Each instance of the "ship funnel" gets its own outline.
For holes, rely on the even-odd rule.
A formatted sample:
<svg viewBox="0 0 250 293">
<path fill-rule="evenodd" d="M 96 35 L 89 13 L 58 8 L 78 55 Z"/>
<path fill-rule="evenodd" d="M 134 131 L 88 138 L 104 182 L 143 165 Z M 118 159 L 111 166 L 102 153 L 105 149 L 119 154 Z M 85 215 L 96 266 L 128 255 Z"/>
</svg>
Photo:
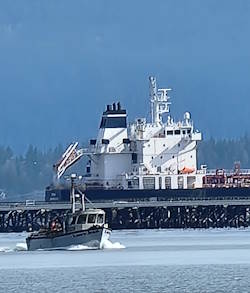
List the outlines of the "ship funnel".
<svg viewBox="0 0 250 293">
<path fill-rule="evenodd" d="M 117 110 L 120 111 L 121 109 L 121 105 L 119 101 L 117 104 Z"/>
<path fill-rule="evenodd" d="M 113 103 L 113 111 L 116 111 L 116 103 Z"/>
<path fill-rule="evenodd" d="M 112 110 L 112 106 L 111 105 L 107 105 L 107 111 L 111 111 Z"/>
</svg>

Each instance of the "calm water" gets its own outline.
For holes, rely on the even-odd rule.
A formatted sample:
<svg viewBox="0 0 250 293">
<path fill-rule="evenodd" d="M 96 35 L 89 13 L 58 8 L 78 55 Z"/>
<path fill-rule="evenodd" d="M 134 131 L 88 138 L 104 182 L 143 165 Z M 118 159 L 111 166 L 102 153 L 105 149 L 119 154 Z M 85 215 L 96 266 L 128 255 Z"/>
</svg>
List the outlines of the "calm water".
<svg viewBox="0 0 250 293">
<path fill-rule="evenodd" d="M 233 229 L 224 230 L 217 229 L 213 230 L 145 230 L 113 231 L 111 242 L 107 242 L 105 250 L 90 250 L 83 247 L 74 247 L 70 250 L 58 251 L 41 251 L 31 252 L 25 251 L 24 241 L 27 234 L 0 234 L 0 292 L 145 292 L 250 292 L 250 229 L 239 230 Z"/>
</svg>

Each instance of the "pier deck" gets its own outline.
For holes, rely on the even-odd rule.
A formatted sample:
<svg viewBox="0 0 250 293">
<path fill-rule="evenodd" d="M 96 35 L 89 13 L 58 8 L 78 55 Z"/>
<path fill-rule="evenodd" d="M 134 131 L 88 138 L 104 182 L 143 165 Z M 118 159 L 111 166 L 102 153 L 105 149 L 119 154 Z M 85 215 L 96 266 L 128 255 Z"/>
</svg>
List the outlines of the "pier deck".
<svg viewBox="0 0 250 293">
<path fill-rule="evenodd" d="M 177 207 L 190 206 L 194 207 L 199 206 L 250 206 L 250 198 L 236 198 L 232 199 L 190 199 L 168 200 L 159 200 L 155 199 L 139 201 L 100 201 L 91 203 L 86 203 L 86 208 L 90 208 L 92 207 L 105 209 L 108 208 L 131 208 L 154 207 Z M 68 210 L 71 208 L 71 204 L 66 202 L 53 202 L 35 201 L 34 204 L 26 204 L 26 202 L 0 202 L 0 212 L 4 211 L 6 212 L 15 211 L 22 211 L 53 210 Z"/>
</svg>

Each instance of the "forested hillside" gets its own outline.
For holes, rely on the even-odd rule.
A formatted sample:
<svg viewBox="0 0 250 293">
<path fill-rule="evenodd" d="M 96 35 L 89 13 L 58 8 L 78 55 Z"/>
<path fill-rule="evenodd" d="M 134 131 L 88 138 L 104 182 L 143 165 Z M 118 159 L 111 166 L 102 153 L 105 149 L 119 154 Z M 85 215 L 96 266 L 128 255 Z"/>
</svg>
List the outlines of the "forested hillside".
<svg viewBox="0 0 250 293">
<path fill-rule="evenodd" d="M 38 190 L 44 190 L 45 187 L 51 183 L 53 176 L 52 166 L 61 156 L 64 150 L 63 146 L 59 145 L 53 149 L 42 151 L 31 145 L 24 155 L 15 155 L 10 147 L 6 147 L 0 146 L 0 191 L 5 191 L 9 198 L 14 194 L 16 195 L 30 192 Z M 206 164 L 209 169 L 219 168 L 232 169 L 235 161 L 241 161 L 241 168 L 250 168 L 250 136 L 247 135 L 238 139 L 232 139 L 216 140 L 212 138 L 201 143 L 198 148 L 198 164 Z M 81 170 L 84 170 L 84 160 L 80 163 Z"/>
<path fill-rule="evenodd" d="M 209 169 L 223 168 L 226 169 L 233 169 L 235 161 L 239 161 L 241 165 L 241 168 L 250 168 L 250 136 L 246 135 L 245 136 L 237 139 L 230 139 L 216 140 L 212 138 L 208 140 L 201 142 L 198 148 L 198 164 L 206 164 Z"/>
<path fill-rule="evenodd" d="M 44 152 L 35 147 L 30 145 L 25 155 L 17 156 L 14 154 L 10 147 L 0 147 L 0 189 L 1 189 L 7 192 L 7 194 L 25 193 L 36 190 L 41 190 L 51 182 L 52 178 L 52 167 L 56 160 L 58 160 L 63 152 L 63 149 L 61 145 L 58 145 L 55 149 L 50 149 Z"/>
</svg>

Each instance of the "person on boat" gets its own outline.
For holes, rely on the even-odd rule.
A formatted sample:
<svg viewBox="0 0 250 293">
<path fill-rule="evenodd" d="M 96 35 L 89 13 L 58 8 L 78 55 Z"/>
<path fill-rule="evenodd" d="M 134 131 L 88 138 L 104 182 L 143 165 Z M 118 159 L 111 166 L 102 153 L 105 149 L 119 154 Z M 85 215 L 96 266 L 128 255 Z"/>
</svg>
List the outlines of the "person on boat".
<svg viewBox="0 0 250 293">
<path fill-rule="evenodd" d="M 56 231 L 56 221 L 52 221 L 50 227 L 51 231 L 54 231 L 52 232 Z"/>
</svg>

